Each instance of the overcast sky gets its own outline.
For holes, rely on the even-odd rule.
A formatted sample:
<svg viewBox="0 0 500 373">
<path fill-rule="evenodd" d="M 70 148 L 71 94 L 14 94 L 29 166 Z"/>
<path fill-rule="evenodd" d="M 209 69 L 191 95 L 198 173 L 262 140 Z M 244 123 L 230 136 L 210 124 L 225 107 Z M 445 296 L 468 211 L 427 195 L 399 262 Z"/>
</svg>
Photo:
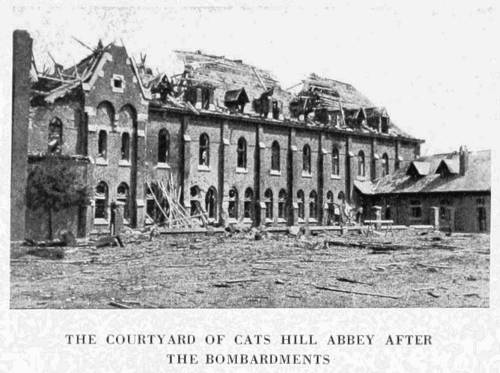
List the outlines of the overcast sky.
<svg viewBox="0 0 500 373">
<path fill-rule="evenodd" d="M 174 72 L 182 68 L 170 52 L 175 49 L 198 50 L 241 60 L 271 71 L 282 83 L 285 88 L 298 82 L 311 72 L 352 84 L 378 105 L 386 107 L 393 120 L 407 132 L 426 140 L 422 153 L 430 153 L 457 150 L 462 143 L 474 150 L 492 148 L 499 141 L 493 136 L 500 119 L 499 19 L 498 6 L 494 0 L 472 1 L 350 1 L 286 1 L 250 2 L 240 5 L 235 1 L 188 1 L 183 3 L 163 1 L 161 7 L 148 0 L 143 0 L 134 7 L 78 7 L 67 2 L 62 6 L 22 6 L 14 8 L 13 27 L 27 29 L 35 39 L 35 56 L 39 66 L 48 61 L 48 51 L 62 64 L 71 65 L 89 52 L 73 40 L 72 35 L 93 46 L 100 37 L 105 42 L 122 39 L 129 52 L 137 57 L 140 51 L 148 53 L 147 63 L 162 71 Z"/>
</svg>

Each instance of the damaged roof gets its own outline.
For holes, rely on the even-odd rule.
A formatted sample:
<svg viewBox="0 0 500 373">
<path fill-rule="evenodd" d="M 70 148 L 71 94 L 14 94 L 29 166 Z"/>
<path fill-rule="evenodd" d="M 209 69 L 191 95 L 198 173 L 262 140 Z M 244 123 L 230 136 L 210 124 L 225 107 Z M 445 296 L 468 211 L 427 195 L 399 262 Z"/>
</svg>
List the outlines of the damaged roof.
<svg viewBox="0 0 500 373">
<path fill-rule="evenodd" d="M 389 175 L 374 181 L 355 181 L 354 183 L 360 192 L 367 195 L 388 194 L 427 193 L 468 192 L 475 192 L 479 191 L 486 192 L 491 192 L 491 150 L 483 150 L 485 151 L 468 152 L 468 163 L 464 176 L 460 175 L 458 171 L 459 163 L 459 154 L 456 152 L 444 154 L 438 154 L 419 158 L 411 163 L 406 169 L 400 169 Z M 409 167 L 421 167 L 415 164 L 429 164 L 429 172 L 425 176 L 417 177 L 409 175 L 407 171 Z M 447 174 L 443 178 L 438 171 L 441 164 L 452 164 L 456 173 Z"/>
<path fill-rule="evenodd" d="M 250 101 L 261 96 L 267 89 L 274 87 L 273 97 L 283 102 L 283 112 L 284 116 L 289 116 L 288 109 L 289 102 L 292 98 L 292 94 L 282 89 L 279 82 L 267 71 L 244 63 L 240 60 L 233 60 L 220 56 L 204 54 L 199 51 L 193 52 L 176 50 L 174 52 L 180 60 L 184 61 L 185 69 L 188 73 L 189 77 L 193 83 L 210 83 L 216 88 L 214 94 L 215 102 L 217 106 L 224 108 L 225 92 L 244 88 Z M 246 105 L 244 113 L 254 113 L 252 109 L 251 105 Z"/>
</svg>

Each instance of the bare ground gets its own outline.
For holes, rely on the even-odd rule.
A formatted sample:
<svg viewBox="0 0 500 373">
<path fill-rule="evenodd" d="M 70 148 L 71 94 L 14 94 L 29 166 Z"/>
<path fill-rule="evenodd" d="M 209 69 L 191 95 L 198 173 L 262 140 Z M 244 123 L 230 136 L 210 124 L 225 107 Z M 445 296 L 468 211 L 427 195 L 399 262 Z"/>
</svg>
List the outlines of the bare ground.
<svg viewBox="0 0 500 373">
<path fill-rule="evenodd" d="M 126 238 L 125 248 L 114 247 L 100 248 L 93 246 L 66 248 L 64 259 L 47 259 L 26 254 L 27 248 L 14 246 L 11 251 L 11 308 L 110 308 L 121 305 L 132 308 L 189 308 L 334 307 L 489 307 L 489 236 L 484 234 L 458 234 L 448 237 L 440 233 L 409 231 L 371 237 L 352 233 L 347 237 L 325 234 L 298 239 L 284 234 L 270 234 L 256 241 L 252 232 L 221 236 L 161 236 L 150 240 L 145 236 L 131 235 Z M 337 246 L 340 239 L 350 243 L 393 242 L 403 246 L 397 249 L 376 254 L 370 247 Z M 349 292 L 368 293 L 377 295 L 355 294 Z M 336 244 L 328 244 L 332 239 Z"/>
</svg>

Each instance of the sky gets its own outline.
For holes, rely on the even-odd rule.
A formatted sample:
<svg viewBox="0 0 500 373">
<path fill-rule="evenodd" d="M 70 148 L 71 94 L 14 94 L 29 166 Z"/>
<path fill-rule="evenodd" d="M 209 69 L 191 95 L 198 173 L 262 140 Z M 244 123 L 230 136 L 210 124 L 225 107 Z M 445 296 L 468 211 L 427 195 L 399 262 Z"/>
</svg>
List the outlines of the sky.
<svg viewBox="0 0 500 373">
<path fill-rule="evenodd" d="M 299 82 L 312 72 L 327 77 L 350 83 L 378 105 L 386 107 L 393 121 L 407 132 L 426 141 L 422 148 L 423 154 L 453 151 L 463 144 L 474 150 L 493 148 L 497 142 L 494 134 L 500 118 L 499 13 L 498 5 L 493 0 L 459 1 L 390 1 L 386 0 L 358 1 L 257 1 L 249 2 L 225 1 L 162 1 L 144 0 L 140 2 L 113 2 L 86 2 L 84 8 L 71 1 L 46 3 L 20 1 L 13 10 L 12 27 L 29 30 L 34 39 L 34 53 L 38 65 L 49 64 L 48 51 L 62 65 L 72 65 L 89 52 L 73 40 L 73 36 L 94 47 L 100 37 L 105 42 L 123 42 L 129 52 L 137 58 L 140 52 L 147 53 L 147 64 L 160 71 L 179 72 L 183 67 L 172 54 L 172 49 L 201 50 L 208 53 L 241 59 L 245 62 L 271 71 L 286 88 Z"/>
</svg>

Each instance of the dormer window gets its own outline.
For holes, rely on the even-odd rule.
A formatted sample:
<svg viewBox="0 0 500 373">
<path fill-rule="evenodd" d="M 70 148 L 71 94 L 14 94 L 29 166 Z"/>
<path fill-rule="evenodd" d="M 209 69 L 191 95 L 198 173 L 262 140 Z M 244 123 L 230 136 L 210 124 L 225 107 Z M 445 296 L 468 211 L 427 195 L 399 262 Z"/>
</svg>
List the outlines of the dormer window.
<svg viewBox="0 0 500 373">
<path fill-rule="evenodd" d="M 125 82 L 123 75 L 113 74 L 113 76 L 111 80 L 111 84 L 112 90 L 113 92 L 122 93 L 124 92 Z"/>
</svg>

